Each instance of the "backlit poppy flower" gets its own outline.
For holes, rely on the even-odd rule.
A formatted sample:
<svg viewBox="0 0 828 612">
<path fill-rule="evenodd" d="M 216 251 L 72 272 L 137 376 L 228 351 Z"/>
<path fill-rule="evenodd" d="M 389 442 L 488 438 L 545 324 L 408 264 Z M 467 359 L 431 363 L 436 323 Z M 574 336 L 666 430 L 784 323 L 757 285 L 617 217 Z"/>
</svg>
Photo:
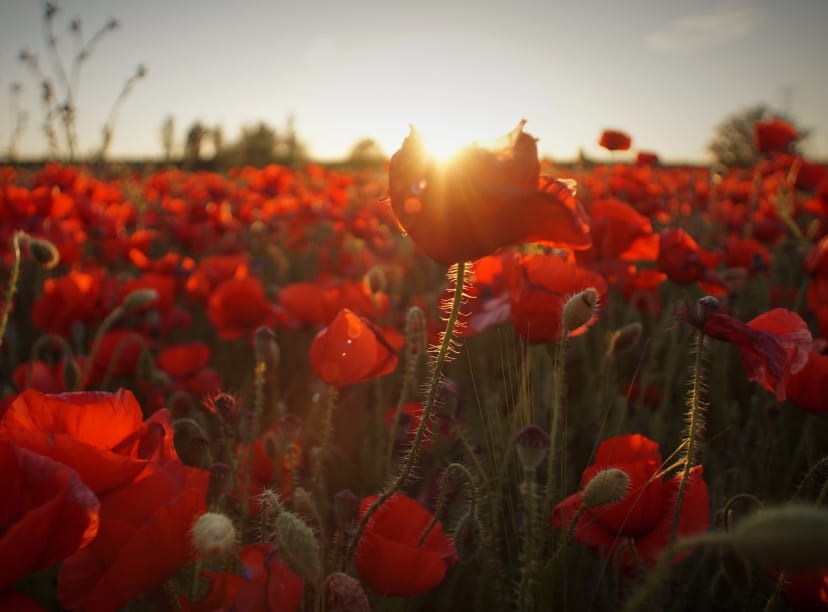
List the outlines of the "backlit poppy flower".
<svg viewBox="0 0 828 612">
<path fill-rule="evenodd" d="M 796 140 L 799 136 L 798 132 L 795 127 L 785 120 L 779 119 L 773 119 L 766 121 L 758 121 L 754 124 L 755 138 L 755 144 L 758 151 L 762 153 L 783 153 L 787 152 L 790 144 Z"/>
<path fill-rule="evenodd" d="M 433 515 L 415 500 L 401 493 L 395 493 L 381 506 L 377 509 L 368 521 L 356 549 L 355 562 L 361 578 L 370 589 L 380 595 L 395 597 L 412 597 L 428 591 L 442 582 L 448 569 L 456 562 L 457 554 L 451 538 L 444 533 L 441 523 L 437 522 L 421 544 L 420 539 L 433 520 Z M 361 501 L 360 518 L 376 500 L 378 496 L 368 496 Z"/>
<path fill-rule="evenodd" d="M 643 166 L 651 166 L 659 164 L 659 158 L 657 154 L 651 152 L 639 151 L 636 158 L 636 164 Z"/>
<path fill-rule="evenodd" d="M 156 365 L 174 379 L 185 379 L 193 375 L 206 366 L 210 359 L 210 350 L 208 344 L 197 341 L 188 343 L 178 344 L 169 346 L 160 352 L 156 360 Z"/>
<path fill-rule="evenodd" d="M 162 464 L 151 464 L 146 473 L 138 480 L 101 496 L 100 525 L 98 535 L 87 547 L 68 558 L 61 567 L 58 576 L 58 600 L 64 607 L 92 612 L 104 612 L 118 609 L 139 595 L 150 592 L 159 587 L 182 567 L 195 558 L 195 550 L 191 541 L 190 530 L 196 518 L 208 510 L 205 501 L 209 476 L 209 471 L 182 466 L 179 461 Z"/>
<path fill-rule="evenodd" d="M 659 270 L 667 274 L 670 279 L 679 284 L 687 284 L 700 281 L 704 281 L 712 283 L 720 280 L 714 269 L 721 260 L 721 254 L 700 247 L 692 237 L 680 228 L 666 228 L 660 234 L 660 241 L 657 262 Z"/>
<path fill-rule="evenodd" d="M 613 562 L 619 562 L 625 567 L 634 567 L 636 559 L 649 565 L 654 564 L 670 540 L 677 493 L 681 477 L 680 473 L 666 480 L 655 476 L 663 464 L 657 443 L 639 434 L 612 437 L 603 441 L 597 451 L 593 464 L 584 470 L 582 480 L 584 488 L 599 473 L 610 468 L 621 469 L 629 478 L 627 492 L 620 501 L 583 510 L 574 530 L 574 539 L 591 548 L 600 549 L 604 557 Z M 678 537 L 686 537 L 705 531 L 709 524 L 709 496 L 706 484 L 702 477 L 702 466 L 693 467 L 684 493 L 677 530 Z M 568 530 L 583 503 L 583 491 L 565 499 L 554 508 L 551 518 L 552 526 Z M 628 548 L 631 543 L 635 548 L 634 556 Z"/>
<path fill-rule="evenodd" d="M 0 440 L 0 488 L 3 492 L 3 501 L 0 505 L 0 592 L 11 587 L 16 582 L 31 572 L 47 569 L 86 546 L 98 533 L 99 503 L 93 492 L 86 486 L 75 471 L 63 464 L 4 440 Z"/>
<path fill-rule="evenodd" d="M 229 340 L 235 339 L 248 334 L 260 326 L 269 326 L 275 316 L 273 306 L 267 301 L 261 282 L 254 277 L 228 279 L 217 286 L 208 300 L 207 313 L 209 320 L 222 339 Z"/>
<path fill-rule="evenodd" d="M 64 463 L 78 472 L 85 483 L 98 494 L 127 483 L 134 479 L 147 465 L 147 458 L 138 453 L 138 448 L 132 447 L 129 452 L 121 452 L 119 445 L 143 427 L 141 409 L 131 392 L 122 390 L 115 393 L 95 392 L 79 392 L 49 395 L 31 389 L 23 392 L 13 401 L 0 420 L 0 439 L 10 440 L 21 446 Z"/>
<path fill-rule="evenodd" d="M 604 259 L 621 259 L 629 261 L 655 261 L 659 251 L 659 237 L 654 234 L 650 220 L 625 203 L 615 198 L 606 198 L 593 201 L 589 209 L 593 239 L 593 247 L 589 250 L 577 253 L 578 261 L 589 261 L 593 258 Z"/>
<path fill-rule="evenodd" d="M 562 331 L 562 315 L 564 306 L 572 295 L 590 287 L 597 290 L 600 304 L 606 299 L 608 288 L 603 277 L 576 264 L 567 262 L 555 255 L 530 254 L 526 255 L 516 254 L 509 272 L 509 290 L 512 322 L 517 333 L 531 342 L 547 342 L 560 338 Z M 598 319 L 598 308 L 588 323 L 569 332 L 569 336 L 576 336 L 582 333 Z"/>
<path fill-rule="evenodd" d="M 732 233 L 728 238 L 725 250 L 725 257 L 726 265 L 730 267 L 737 267 L 745 269 L 752 276 L 759 272 L 770 270 L 771 256 L 766 247 L 757 240 L 748 238 L 742 239 Z"/>
<path fill-rule="evenodd" d="M 36 327 L 42 331 L 68 337 L 72 323 L 76 321 L 89 322 L 102 318 L 104 289 L 103 284 L 103 273 L 98 270 L 87 272 L 71 270 L 64 276 L 47 279 L 43 286 L 43 292 L 34 303 L 32 311 L 32 320 Z"/>
<path fill-rule="evenodd" d="M 611 151 L 625 151 L 630 149 L 631 145 L 631 137 L 627 134 L 621 131 L 608 129 L 603 131 L 599 141 L 599 145 L 604 148 Z"/>
<path fill-rule="evenodd" d="M 786 385 L 786 396 L 789 401 L 798 407 L 809 412 L 823 413 L 828 412 L 828 365 L 828 355 L 809 352 L 807 361 L 802 369 L 792 374 Z"/>
<path fill-rule="evenodd" d="M 437 262 L 446 264 L 477 259 L 512 244 L 542 241 L 577 249 L 589 248 L 590 242 L 588 219 L 566 183 L 541 176 L 535 139 L 522 131 L 523 121 L 507 137 L 507 144 L 502 150 L 489 150 L 472 145 L 442 165 L 429 156 L 421 137 L 413 128 L 400 149 L 392 157 L 389 168 L 389 196 L 391 205 L 400 224 L 422 251 Z"/>
<path fill-rule="evenodd" d="M 748 380 L 755 381 L 776 395 L 777 400 L 781 402 L 786 398 L 786 390 L 792 375 L 803 369 L 807 363 L 812 344 L 812 336 L 805 321 L 795 312 L 780 308 L 774 309 L 760 315 L 747 323 L 743 323 L 732 317 L 718 312 L 699 314 L 686 305 L 682 305 L 677 312 L 678 317 L 713 338 L 735 344 L 740 354 Z"/>
<path fill-rule="evenodd" d="M 236 610 L 269 610 L 291 612 L 298 610 L 303 598 L 305 581 L 289 568 L 272 544 L 251 544 L 240 549 L 238 555 L 242 565 L 242 574 L 203 572 L 202 575 L 208 578 L 211 584 L 209 593 L 201 600 L 189 604 L 182 602 L 184 609 L 193 612 L 212 612 L 219 609 Z"/>
<path fill-rule="evenodd" d="M 396 368 L 398 357 L 379 329 L 347 309 L 343 309 L 331 323 L 317 334 L 310 347 L 310 363 L 316 375 L 326 383 L 335 386 L 342 386 L 370 380 L 391 372 Z"/>
</svg>

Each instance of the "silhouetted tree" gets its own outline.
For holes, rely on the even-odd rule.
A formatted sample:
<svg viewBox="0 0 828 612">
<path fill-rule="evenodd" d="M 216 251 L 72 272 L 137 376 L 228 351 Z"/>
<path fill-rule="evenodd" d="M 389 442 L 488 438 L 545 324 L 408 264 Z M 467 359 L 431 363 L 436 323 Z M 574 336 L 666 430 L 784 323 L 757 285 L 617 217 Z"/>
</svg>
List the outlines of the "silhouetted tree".
<svg viewBox="0 0 828 612">
<path fill-rule="evenodd" d="M 203 143 L 204 139 L 207 134 L 207 130 L 200 121 L 196 121 L 189 129 L 186 136 L 184 157 L 185 165 L 192 167 L 196 165 L 200 162 Z"/>
<path fill-rule="evenodd" d="M 164 155 L 164 162 L 169 163 L 172 159 L 175 147 L 175 121 L 173 116 L 169 115 L 165 119 L 161 127 L 161 138 Z"/>
<path fill-rule="evenodd" d="M 366 167 L 379 165 L 388 159 L 387 156 L 378 143 L 373 138 L 363 138 L 355 143 L 351 149 L 347 159 L 347 163 L 354 166 Z"/>
<path fill-rule="evenodd" d="M 714 138 L 708 143 L 708 149 L 719 163 L 729 166 L 750 167 L 759 161 L 761 157 L 755 146 L 755 133 L 754 126 L 756 122 L 777 118 L 783 119 L 797 127 L 800 135 L 798 141 L 806 138 L 810 130 L 803 130 L 790 118 L 784 114 L 774 110 L 765 104 L 760 104 L 732 114 L 723 120 L 716 128 Z"/>
</svg>

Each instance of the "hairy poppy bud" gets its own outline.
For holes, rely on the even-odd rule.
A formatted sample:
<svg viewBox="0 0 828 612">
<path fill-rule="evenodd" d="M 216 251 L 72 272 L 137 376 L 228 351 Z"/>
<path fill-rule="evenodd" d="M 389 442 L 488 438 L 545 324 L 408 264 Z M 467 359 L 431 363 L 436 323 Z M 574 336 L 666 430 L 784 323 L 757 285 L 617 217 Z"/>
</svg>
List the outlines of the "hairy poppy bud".
<svg viewBox="0 0 828 612">
<path fill-rule="evenodd" d="M 289 511 L 283 511 L 277 517 L 275 523 L 275 537 L 279 552 L 290 568 L 309 583 L 314 584 L 320 579 L 322 570 L 319 557 L 319 547 L 312 530 L 301 518 Z"/>
<path fill-rule="evenodd" d="M 360 582 L 356 579 L 342 572 L 336 572 L 327 576 L 324 582 L 326 597 L 326 611 L 331 612 L 371 612 L 370 604 Z"/>
<path fill-rule="evenodd" d="M 628 474 L 622 470 L 617 468 L 611 468 L 601 471 L 596 474 L 585 487 L 583 493 L 583 507 L 586 509 L 594 508 L 618 502 L 625 496 L 629 488 L 630 478 Z"/>
<path fill-rule="evenodd" d="M 569 298 L 564 306 L 562 319 L 564 332 L 568 333 L 588 323 L 593 316 L 598 302 L 598 291 L 591 287 L 579 292 Z"/>
<path fill-rule="evenodd" d="M 158 293 L 155 289 L 147 288 L 143 288 L 141 289 L 136 289 L 129 293 L 124 299 L 122 305 L 125 310 L 136 310 L 150 305 L 158 299 Z"/>
<path fill-rule="evenodd" d="M 533 471 L 537 469 L 543 461 L 546 456 L 550 443 L 549 435 L 536 425 L 530 425 L 518 431 L 515 437 L 516 449 L 523 468 L 527 471 Z"/>
<path fill-rule="evenodd" d="M 632 349 L 637 345 L 641 337 L 643 328 L 641 322 L 633 322 L 622 327 L 616 330 L 612 335 L 609 342 L 609 346 L 607 351 L 608 355 L 612 355 Z"/>
<path fill-rule="evenodd" d="M 60 255 L 54 244 L 48 240 L 36 238 L 30 238 L 28 242 L 29 250 L 33 258 L 45 269 L 51 269 L 57 266 L 60 260 Z"/>
<path fill-rule="evenodd" d="M 473 558 L 480 549 L 482 541 L 482 528 L 479 520 L 474 514 L 467 514 L 462 520 L 456 529 L 453 538 L 456 550 L 459 558 L 465 561 Z"/>
<path fill-rule="evenodd" d="M 333 506 L 337 524 L 341 529 L 350 526 L 358 517 L 360 501 L 354 493 L 349 489 L 339 491 L 334 496 Z"/>
<path fill-rule="evenodd" d="M 200 557 L 211 559 L 219 559 L 224 558 L 232 554 L 236 548 L 237 538 L 236 530 L 231 520 L 225 514 L 209 512 L 202 515 L 194 524 L 191 533 L 194 546 Z"/>
</svg>

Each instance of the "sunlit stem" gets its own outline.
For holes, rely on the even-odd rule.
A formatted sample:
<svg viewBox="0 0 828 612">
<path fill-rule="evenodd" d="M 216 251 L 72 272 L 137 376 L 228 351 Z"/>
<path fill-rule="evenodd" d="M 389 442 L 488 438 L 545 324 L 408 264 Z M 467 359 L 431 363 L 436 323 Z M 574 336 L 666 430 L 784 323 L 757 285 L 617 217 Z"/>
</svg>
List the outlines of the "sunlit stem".
<svg viewBox="0 0 828 612">
<path fill-rule="evenodd" d="M 683 500 L 694 459 L 697 445 L 699 441 L 702 421 L 703 417 L 701 396 L 703 382 L 702 365 L 705 334 L 700 332 L 698 336 L 688 418 L 688 430 L 686 438 L 687 447 L 684 466 L 678 488 L 672 522 L 670 541 L 672 543 L 676 538 Z"/>
<path fill-rule="evenodd" d="M 21 240 L 29 236 L 23 232 L 19 231 L 14 234 L 12 239 L 13 261 L 13 265 L 9 282 L 4 298 L 2 313 L 0 317 L 0 347 L 2 347 L 4 337 L 11 309 L 19 278 L 21 259 L 21 253 L 20 246 Z"/>
<path fill-rule="evenodd" d="M 417 462 L 424 437 L 435 408 L 443 367 L 450 350 L 454 331 L 463 297 L 463 291 L 466 262 L 459 262 L 457 266 L 454 292 L 451 304 L 451 309 L 446 322 L 446 327 L 433 366 L 432 374 L 428 389 L 424 411 L 411 448 L 398 475 L 380 494 L 375 501 L 365 512 L 356 529 L 345 559 L 346 564 L 352 558 L 366 525 L 377 509 L 385 503 L 408 479 Z"/>
<path fill-rule="evenodd" d="M 316 468 L 313 475 L 313 481 L 314 487 L 319 494 L 321 498 L 325 498 L 324 493 L 325 486 L 324 469 L 330 450 L 330 446 L 333 433 L 333 416 L 338 396 L 338 389 L 330 384 L 327 389 L 327 399 L 324 412 L 320 424 L 320 432 L 319 451 Z"/>
</svg>

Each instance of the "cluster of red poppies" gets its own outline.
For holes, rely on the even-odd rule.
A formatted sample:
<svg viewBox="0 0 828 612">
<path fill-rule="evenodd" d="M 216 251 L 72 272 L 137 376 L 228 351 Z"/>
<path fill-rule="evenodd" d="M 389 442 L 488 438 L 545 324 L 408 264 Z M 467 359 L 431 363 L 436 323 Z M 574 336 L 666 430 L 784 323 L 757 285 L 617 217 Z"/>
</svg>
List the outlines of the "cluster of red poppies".
<svg viewBox="0 0 828 612">
<path fill-rule="evenodd" d="M 388 183 L 370 171 L 351 173 L 323 169 L 241 168 L 224 175 L 169 170 L 104 178 L 78 168 L 50 164 L 35 172 L 0 167 L 0 263 L 6 279 L 19 264 L 18 284 L 0 354 L 0 472 L 8 500 L 0 510 L 0 603 L 0 607 L 23 606 L 22 578 L 58 566 L 56 600 L 69 609 L 113 610 L 140 596 L 161 606 L 171 598 L 186 609 L 298 609 L 315 597 L 361 607 L 366 597 L 337 570 L 351 571 L 377 596 L 412 597 L 433 590 L 481 539 L 479 532 L 460 542 L 448 525 L 445 492 L 408 488 L 388 494 L 376 509 L 379 475 L 373 467 L 419 439 L 424 412 L 413 383 L 422 344 L 440 342 L 440 303 L 449 296 L 440 265 L 474 261 L 455 334 L 478 347 L 505 329 L 532 346 L 578 337 L 593 326 L 641 321 L 646 334 L 675 311 L 688 332 L 734 345 L 745 379 L 759 384 L 749 392 L 773 404 L 785 402 L 812 413 L 828 413 L 828 170 L 788 151 L 797 134 L 786 123 L 757 124 L 757 147 L 766 157 L 753 169 L 720 171 L 696 167 L 661 167 L 655 154 L 640 151 L 635 164 L 555 169 L 554 180 L 521 122 L 498 151 L 471 146 L 443 165 L 431 158 L 414 130 L 390 161 Z M 629 571 L 653 565 L 675 537 L 696 535 L 710 528 L 711 495 L 699 464 L 683 479 L 664 474 L 659 443 L 641 434 L 618 431 L 602 440 L 580 483 L 586 487 L 603 469 L 621 469 L 627 476 L 624 498 L 599 507 L 584 507 L 583 491 L 556 502 L 550 522 Z M 272 492 L 299 516 L 308 490 L 316 505 L 302 516 L 326 542 L 319 549 L 328 579 L 307 576 L 273 537 L 250 528 L 268 510 L 262 496 Z M 479 467 L 475 443 L 494 444 L 492 432 L 462 411 L 471 389 L 444 379 L 440 391 L 440 433 L 422 436 L 432 471 L 460 445 Z M 232 517 L 241 530 L 233 569 L 198 565 L 190 529 L 209 504 Z M 633 399 L 639 369 L 621 367 L 612 393 L 657 406 L 670 401 L 668 382 L 653 375 Z M 59 266 L 45 273 L 29 255 L 9 248 L 18 232 L 52 242 L 60 256 Z M 568 326 L 563 314 L 573 295 L 592 289 L 587 316 Z M 609 150 L 628 151 L 632 139 L 619 131 L 606 131 L 600 143 Z M 356 489 L 363 498 L 349 512 L 340 512 L 333 490 Z M 494 366 L 476 374 L 489 390 L 507 375 Z M 594 424 L 579 423 L 571 407 L 566 437 L 577 439 Z M 406 316 L 413 305 L 423 310 L 422 326 L 406 330 Z M 507 459 L 494 447 L 481 451 L 495 465 Z M 182 579 L 197 586 L 184 595 L 170 587 Z M 513 427 L 517 409 L 494 417 Z M 349 548 L 346 541 L 360 522 L 360 540 Z M 468 362 L 482 368 L 488 356 L 475 353 Z M 712 296 L 691 306 L 678 298 Z M 815 594 L 828 590 L 823 570 Z M 320 406 L 339 401 L 335 415 Z"/>
</svg>

